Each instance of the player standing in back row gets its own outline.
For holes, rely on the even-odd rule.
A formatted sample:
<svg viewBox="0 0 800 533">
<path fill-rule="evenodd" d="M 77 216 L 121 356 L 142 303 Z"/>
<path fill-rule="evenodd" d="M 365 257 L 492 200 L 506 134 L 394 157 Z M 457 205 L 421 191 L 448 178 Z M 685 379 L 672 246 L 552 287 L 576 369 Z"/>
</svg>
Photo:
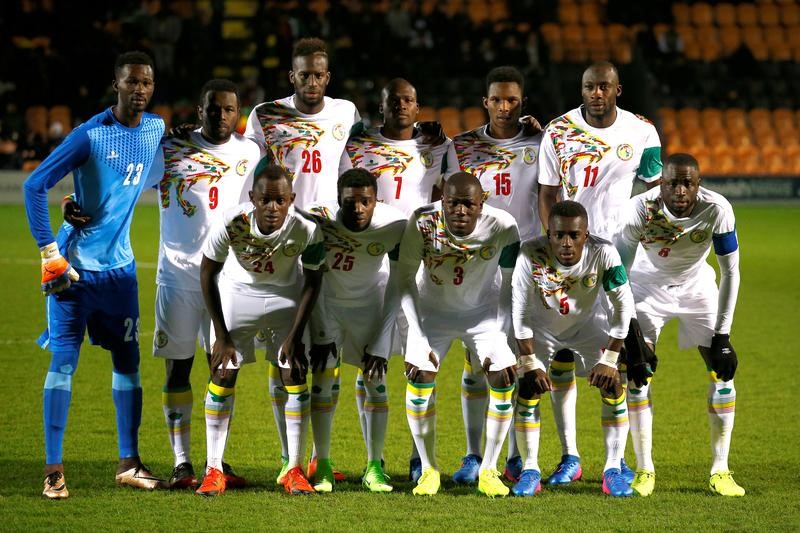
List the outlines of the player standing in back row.
<svg viewBox="0 0 800 533">
<path fill-rule="evenodd" d="M 620 216 L 630 197 L 634 181 L 637 177 L 651 187 L 657 183 L 661 173 L 660 139 L 653 124 L 641 117 L 616 106 L 617 99 L 622 93 L 617 70 L 610 62 L 598 62 L 585 69 L 582 78 L 582 105 L 551 121 L 543 134 L 539 160 L 539 217 L 547 230 L 550 209 L 560 199 L 577 201 L 587 209 L 590 234 L 611 241 L 618 229 Z M 552 484 L 566 484 L 581 477 L 581 469 L 575 429 L 577 392 L 575 384 L 575 364 L 571 353 L 565 350 L 555 355 L 555 359 L 559 364 L 559 380 L 567 385 L 551 393 L 554 414 L 562 447 L 562 459 L 548 482 Z M 622 472 L 632 480 L 633 473 L 622 460 Z"/>
<path fill-rule="evenodd" d="M 466 171 L 479 178 L 486 197 L 486 204 L 509 212 L 516 220 L 522 242 L 540 235 L 541 226 L 538 216 L 537 198 L 538 170 L 537 160 L 542 134 L 530 135 L 519 120 L 525 105 L 524 78 L 515 67 L 504 66 L 491 70 L 486 77 L 486 96 L 482 99 L 489 116 L 489 123 L 473 130 L 455 136 L 448 157 L 447 172 Z M 460 469 L 454 473 L 453 480 L 458 483 L 471 483 L 476 482 L 481 461 L 480 446 L 488 397 L 488 386 L 481 368 L 472 368 L 468 352 L 462 375 L 461 402 L 467 441 L 467 450 Z M 508 481 L 516 481 L 522 471 L 522 462 L 518 453 L 512 427 L 504 475 Z M 509 336 L 509 345 L 515 349 L 510 322 L 504 326 Z M 509 300 L 510 294 L 500 296 Z"/>
</svg>

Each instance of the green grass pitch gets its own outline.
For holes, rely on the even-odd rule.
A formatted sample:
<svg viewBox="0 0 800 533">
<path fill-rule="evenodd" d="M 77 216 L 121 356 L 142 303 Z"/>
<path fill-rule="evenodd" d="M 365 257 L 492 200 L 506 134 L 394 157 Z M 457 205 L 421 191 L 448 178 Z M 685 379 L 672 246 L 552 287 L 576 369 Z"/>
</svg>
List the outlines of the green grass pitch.
<svg viewBox="0 0 800 533">
<path fill-rule="evenodd" d="M 800 371 L 797 337 L 799 329 L 800 208 L 795 207 L 737 205 L 742 280 L 732 337 L 740 362 L 736 378 L 738 404 L 730 464 L 748 494 L 739 500 L 715 497 L 706 491 L 710 458 L 705 400 L 707 377 L 697 352 L 677 350 L 675 324 L 666 330 L 659 348 L 661 362 L 653 389 L 655 414 L 654 453 L 658 475 L 655 494 L 649 498 L 614 500 L 600 493 L 603 452 L 598 393 L 579 381 L 579 443 L 584 463 L 584 480 L 562 490 L 545 489 L 536 498 L 492 500 L 475 495 L 473 489 L 454 487 L 448 478 L 457 467 L 465 445 L 458 398 L 462 350 L 454 348 L 442 367 L 438 397 L 438 458 L 443 474 L 444 488 L 434 499 L 413 497 L 406 476 L 410 439 L 404 412 L 404 382 L 399 359 L 390 361 L 390 418 L 385 457 L 396 492 L 383 495 L 366 493 L 358 480 L 366 459 L 355 409 L 352 368 L 344 368 L 339 408 L 335 418 L 332 451 L 338 468 L 348 474 L 348 482 L 337 485 L 333 494 L 300 498 L 287 496 L 274 484 L 279 465 L 279 448 L 266 387 L 266 365 L 262 362 L 243 368 L 237 388 L 236 412 L 226 457 L 253 486 L 208 500 L 187 492 L 140 492 L 115 487 L 116 433 L 110 389 L 111 358 L 99 348 L 84 346 L 74 382 L 72 407 L 65 441 L 66 476 L 72 496 L 61 502 L 46 501 L 40 496 L 44 453 L 41 414 L 42 385 L 50 357 L 32 343 L 43 327 L 44 300 L 38 290 L 38 258 L 21 206 L 0 206 L 0 262 L 3 313 L 0 322 L 0 356 L 6 410 L 0 423 L 0 528 L 4 530 L 350 530 L 381 531 L 468 530 L 716 530 L 800 530 L 799 433 L 792 412 L 799 399 L 793 379 Z M 140 270 L 142 373 L 144 409 L 139 443 L 143 459 L 161 476 L 169 475 L 172 457 L 163 420 L 160 397 L 164 371 L 162 362 L 152 359 L 154 280 L 158 240 L 158 213 L 154 206 L 139 206 L 132 233 Z M 203 364 L 196 365 L 192 377 L 195 401 L 192 439 L 194 464 L 202 467 L 205 447 L 202 397 L 207 374 Z M 546 476 L 561 455 L 547 399 L 543 403 L 540 463 Z M 626 457 L 633 466 L 635 460 L 630 443 Z"/>
</svg>

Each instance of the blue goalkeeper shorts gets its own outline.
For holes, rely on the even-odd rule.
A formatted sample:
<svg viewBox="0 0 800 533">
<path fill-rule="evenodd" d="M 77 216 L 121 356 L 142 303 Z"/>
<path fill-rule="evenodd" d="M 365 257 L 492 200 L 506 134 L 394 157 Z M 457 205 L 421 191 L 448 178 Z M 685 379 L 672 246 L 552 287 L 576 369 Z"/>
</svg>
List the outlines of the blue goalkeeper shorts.
<svg viewBox="0 0 800 533">
<path fill-rule="evenodd" d="M 47 296 L 46 302 L 47 328 L 37 341 L 40 346 L 53 352 L 79 350 L 87 329 L 91 344 L 99 345 L 108 350 L 117 352 L 138 353 L 139 308 L 138 299 L 138 286 L 135 261 L 126 266 L 102 272 L 76 269 L 81 278 L 64 291 Z"/>
</svg>

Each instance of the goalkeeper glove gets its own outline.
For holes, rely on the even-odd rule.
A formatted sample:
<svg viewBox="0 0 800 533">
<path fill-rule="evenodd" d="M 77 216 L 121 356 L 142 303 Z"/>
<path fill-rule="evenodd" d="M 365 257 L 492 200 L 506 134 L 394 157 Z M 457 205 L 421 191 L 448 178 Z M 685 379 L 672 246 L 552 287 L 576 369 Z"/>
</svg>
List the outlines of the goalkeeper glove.
<svg viewBox="0 0 800 533">
<path fill-rule="evenodd" d="M 637 386 L 642 387 L 647 384 L 647 380 L 653 376 L 657 366 L 658 360 L 653 350 L 648 347 L 643 337 L 638 321 L 634 318 L 630 322 L 629 332 L 624 342 L 628 380 L 632 382 Z"/>
<path fill-rule="evenodd" d="M 40 248 L 42 264 L 41 265 L 42 281 L 41 288 L 44 295 L 53 294 L 68 289 L 72 282 L 79 280 L 79 275 L 64 257 L 62 257 L 55 242 Z"/>
<path fill-rule="evenodd" d="M 712 338 L 710 350 L 710 366 L 720 380 L 727 381 L 733 379 L 738 364 L 738 360 L 735 352 L 729 340 L 729 334 L 715 334 Z"/>
</svg>

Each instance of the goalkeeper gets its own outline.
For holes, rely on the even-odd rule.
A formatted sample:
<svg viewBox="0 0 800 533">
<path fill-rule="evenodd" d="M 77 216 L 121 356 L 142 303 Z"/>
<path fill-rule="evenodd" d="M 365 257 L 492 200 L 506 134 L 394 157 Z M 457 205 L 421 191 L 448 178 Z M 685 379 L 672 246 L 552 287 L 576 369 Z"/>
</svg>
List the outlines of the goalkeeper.
<svg viewBox="0 0 800 533">
<path fill-rule="evenodd" d="M 52 499 L 68 498 L 62 458 L 63 439 L 71 396 L 72 377 L 77 367 L 79 351 L 86 329 L 92 342 L 110 351 L 113 365 L 111 389 L 116 411 L 119 452 L 116 484 L 154 490 L 160 483 L 139 460 L 138 433 L 142 409 L 142 389 L 140 384 L 138 331 L 139 317 L 136 267 L 128 236 L 134 206 L 146 184 L 145 180 L 164 131 L 164 122 L 159 116 L 144 112 L 154 91 L 153 61 L 142 52 L 128 52 L 119 56 L 114 67 L 113 89 L 117 94 L 117 103 L 76 128 L 28 178 L 24 186 L 26 210 L 31 231 L 41 250 L 42 264 L 42 291 L 46 296 L 47 331 L 38 339 L 41 346 L 50 350 L 52 357 L 44 385 L 43 405 L 46 461 L 43 496 Z M 69 214 L 75 224 L 64 223 L 55 242 L 50 226 L 46 192 L 71 172 L 73 176 L 76 199 L 83 211 Z"/>
<path fill-rule="evenodd" d="M 679 345 L 682 350 L 696 345 L 711 375 L 707 398 L 711 440 L 712 463 L 709 484 L 710 491 L 723 496 L 743 496 L 745 492 L 734 480 L 728 466 L 728 457 L 734 420 L 736 393 L 733 380 L 737 365 L 737 357 L 729 338 L 739 284 L 738 247 L 733 210 L 724 197 L 700 186 L 701 180 L 697 160 L 689 154 L 673 154 L 665 162 L 661 185 L 631 199 L 631 207 L 615 243 L 628 270 L 644 341 L 653 349 L 664 324 L 674 317 L 679 320 Z M 654 491 L 655 477 L 652 455 L 652 410 L 649 380 L 639 373 L 632 376 L 629 366 L 628 377 L 631 382 L 627 397 L 629 409 L 631 433 L 637 458 L 637 469 L 632 487 L 640 496 L 648 496 Z M 720 283 L 717 289 L 714 270 L 705 260 L 713 244 L 720 269 Z"/>
</svg>

